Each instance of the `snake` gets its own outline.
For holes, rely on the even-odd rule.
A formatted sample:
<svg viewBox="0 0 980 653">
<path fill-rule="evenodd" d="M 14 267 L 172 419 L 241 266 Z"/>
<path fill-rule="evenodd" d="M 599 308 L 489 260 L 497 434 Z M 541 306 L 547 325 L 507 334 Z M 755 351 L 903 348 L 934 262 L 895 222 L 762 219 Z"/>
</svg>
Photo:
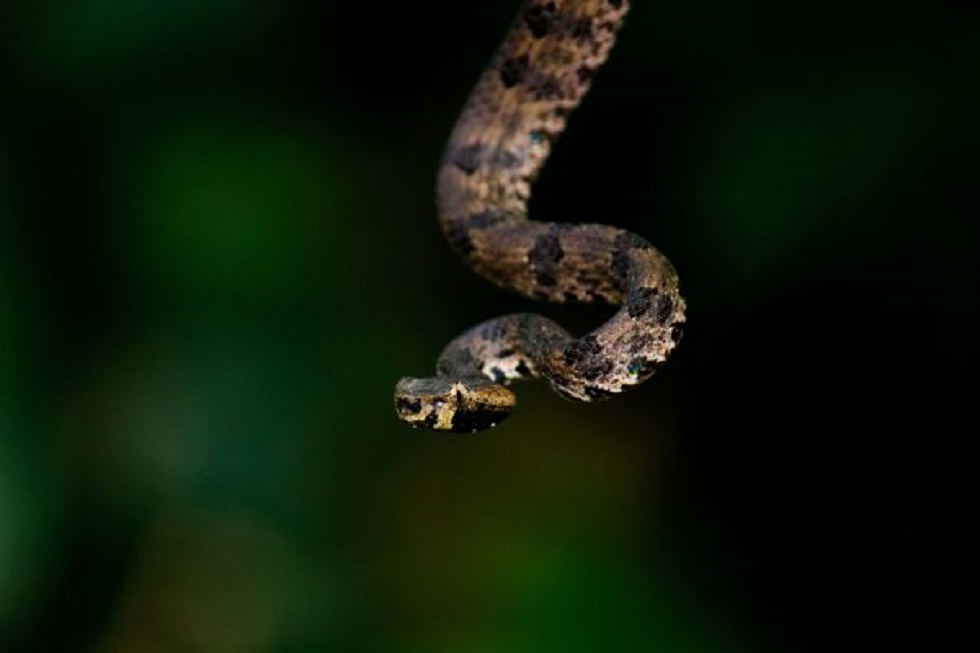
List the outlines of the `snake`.
<svg viewBox="0 0 980 653">
<path fill-rule="evenodd" d="M 516 313 L 488 319 L 453 339 L 437 358 L 435 377 L 404 377 L 397 382 L 393 398 L 397 417 L 412 427 L 472 434 L 496 426 L 509 415 L 518 402 L 509 386 L 514 380 L 540 378 L 562 397 L 583 403 L 602 400 L 642 383 L 661 368 L 682 337 L 686 307 L 675 270 L 667 258 L 644 238 L 611 225 L 588 223 L 554 223 L 529 219 L 528 206 L 531 188 L 569 116 L 586 94 L 598 69 L 606 60 L 628 10 L 628 0 L 526 0 L 466 101 L 447 142 L 437 174 L 436 206 L 441 228 L 448 243 L 481 276 L 499 286 L 529 298 L 553 302 L 602 302 L 619 307 L 607 321 L 582 337 L 575 337 L 554 321 L 537 313 Z"/>
</svg>

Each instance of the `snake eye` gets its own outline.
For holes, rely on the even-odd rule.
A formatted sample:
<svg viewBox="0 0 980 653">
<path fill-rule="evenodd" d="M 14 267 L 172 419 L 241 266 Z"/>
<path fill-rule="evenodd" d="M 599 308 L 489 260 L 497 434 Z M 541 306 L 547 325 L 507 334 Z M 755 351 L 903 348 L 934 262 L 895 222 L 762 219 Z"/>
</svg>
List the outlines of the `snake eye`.
<svg viewBox="0 0 980 653">
<path fill-rule="evenodd" d="M 396 397 L 396 410 L 400 416 L 407 417 L 417 415 L 422 411 L 422 404 L 419 399 L 415 399 L 403 397 Z"/>
</svg>

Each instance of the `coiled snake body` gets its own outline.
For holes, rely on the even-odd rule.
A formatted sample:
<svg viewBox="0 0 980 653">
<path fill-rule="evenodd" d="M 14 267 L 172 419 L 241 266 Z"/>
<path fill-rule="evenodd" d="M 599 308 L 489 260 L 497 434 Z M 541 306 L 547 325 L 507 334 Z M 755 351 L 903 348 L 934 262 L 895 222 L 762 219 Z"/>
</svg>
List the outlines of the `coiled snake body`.
<svg viewBox="0 0 980 653">
<path fill-rule="evenodd" d="M 627 10 L 627 0 L 529 0 L 524 4 L 501 45 L 466 102 L 447 145 L 438 175 L 437 204 L 441 226 L 449 242 L 482 277 L 525 296 L 551 301 L 606 302 L 622 306 L 607 322 L 581 338 L 574 338 L 556 323 L 538 314 L 522 313 L 498 317 L 471 328 L 448 344 L 437 361 L 437 377 L 400 379 L 394 392 L 398 418 L 416 427 L 472 433 L 494 426 L 508 415 L 517 400 L 506 384 L 515 379 L 541 376 L 562 396 L 579 401 L 596 401 L 643 382 L 663 364 L 679 340 L 685 307 L 675 271 L 666 258 L 644 239 L 618 228 L 597 224 L 544 223 L 527 219 L 527 207 L 531 186 L 570 114 L 583 97 L 597 68 L 605 61 Z"/>
</svg>

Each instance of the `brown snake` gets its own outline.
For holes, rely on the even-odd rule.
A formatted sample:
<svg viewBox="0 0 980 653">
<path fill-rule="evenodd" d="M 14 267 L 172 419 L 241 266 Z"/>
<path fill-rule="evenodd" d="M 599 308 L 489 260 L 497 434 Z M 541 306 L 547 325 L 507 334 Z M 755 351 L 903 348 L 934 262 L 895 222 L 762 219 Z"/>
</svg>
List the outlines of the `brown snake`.
<svg viewBox="0 0 980 653">
<path fill-rule="evenodd" d="M 528 297 L 552 301 L 607 302 L 621 307 L 607 322 L 580 338 L 574 338 L 555 322 L 538 314 L 523 313 L 494 318 L 466 331 L 447 345 L 437 361 L 437 377 L 400 379 L 394 392 L 397 417 L 416 427 L 471 433 L 495 426 L 509 414 L 517 400 L 505 384 L 520 378 L 541 377 L 560 395 L 578 401 L 600 400 L 646 380 L 661 366 L 679 341 L 685 308 L 673 266 L 649 242 L 631 233 L 607 225 L 550 223 L 528 220 L 527 209 L 531 186 L 571 113 L 589 88 L 593 75 L 606 59 L 628 8 L 626 0 L 526 0 L 503 42 L 467 100 L 446 147 L 438 175 L 437 204 L 441 226 L 449 242 L 478 273 L 498 285 Z"/>
</svg>

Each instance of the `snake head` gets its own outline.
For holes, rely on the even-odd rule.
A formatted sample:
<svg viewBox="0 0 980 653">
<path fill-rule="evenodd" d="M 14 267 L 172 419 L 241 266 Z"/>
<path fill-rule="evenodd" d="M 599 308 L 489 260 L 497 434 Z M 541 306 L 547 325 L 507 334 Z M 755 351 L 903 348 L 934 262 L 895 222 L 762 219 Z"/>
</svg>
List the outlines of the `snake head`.
<svg viewBox="0 0 980 653">
<path fill-rule="evenodd" d="M 462 433 L 474 433 L 491 428 L 505 419 L 516 404 L 516 397 L 508 388 L 481 377 L 461 379 L 451 379 L 446 377 L 416 378 L 407 377 L 400 380 L 396 386 L 394 395 L 396 412 L 399 418 L 413 427 Z"/>
</svg>

